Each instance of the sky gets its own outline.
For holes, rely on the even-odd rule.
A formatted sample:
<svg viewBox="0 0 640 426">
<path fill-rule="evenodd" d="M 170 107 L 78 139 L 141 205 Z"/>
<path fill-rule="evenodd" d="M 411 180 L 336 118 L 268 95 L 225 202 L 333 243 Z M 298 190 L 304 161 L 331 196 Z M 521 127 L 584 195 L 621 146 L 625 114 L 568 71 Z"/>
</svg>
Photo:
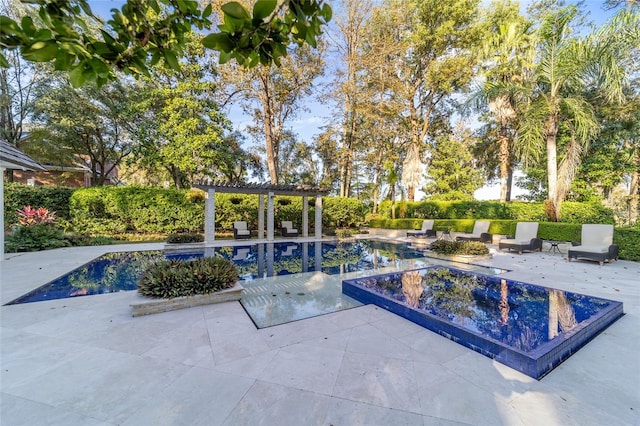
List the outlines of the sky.
<svg viewBox="0 0 640 426">
<path fill-rule="evenodd" d="M 302 112 L 289 124 L 293 131 L 298 134 L 299 139 L 308 143 L 312 143 L 314 136 L 322 133 L 322 128 L 330 122 L 332 113 L 331 106 L 320 102 L 315 98 L 309 98 L 306 103 L 311 112 Z M 589 12 L 588 18 L 594 22 L 599 27 L 615 12 L 603 9 L 604 1 L 596 0 L 584 0 L 585 9 Z M 125 0 L 88 0 L 93 12 L 103 17 L 109 17 L 111 8 L 120 8 Z M 243 113 L 237 103 L 226 111 L 236 130 L 243 131 L 247 125 L 251 124 L 251 119 Z M 474 194 L 475 198 L 480 200 L 499 199 L 499 183 L 485 185 Z M 514 185 L 512 189 L 512 197 L 524 194 L 522 190 Z M 526 9 L 530 1 L 520 1 L 522 13 L 526 13 Z M 491 4 L 491 0 L 482 0 L 483 5 Z M 324 81 L 329 81 L 332 76 L 327 76 Z M 419 193 L 417 198 L 423 195 Z M 247 143 L 251 143 L 250 138 Z"/>
</svg>

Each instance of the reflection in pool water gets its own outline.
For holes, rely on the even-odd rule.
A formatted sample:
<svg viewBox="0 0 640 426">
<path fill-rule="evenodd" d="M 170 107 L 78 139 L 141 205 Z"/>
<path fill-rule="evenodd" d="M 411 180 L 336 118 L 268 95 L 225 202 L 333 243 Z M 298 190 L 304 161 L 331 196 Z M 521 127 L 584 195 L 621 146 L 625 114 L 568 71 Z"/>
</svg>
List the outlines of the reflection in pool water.
<svg viewBox="0 0 640 426">
<path fill-rule="evenodd" d="M 138 279 L 149 265 L 162 259 L 178 259 L 187 260 L 207 256 L 219 256 L 233 261 L 237 266 L 240 279 L 247 281 L 266 277 L 316 271 L 320 271 L 330 274 L 336 274 L 376 268 L 388 265 L 400 259 L 408 259 L 422 257 L 422 253 L 405 245 L 371 240 L 362 240 L 351 243 L 323 242 L 291 243 L 271 243 L 242 246 L 226 246 L 191 252 L 174 252 L 152 251 L 108 253 L 9 303 L 14 304 L 132 290 L 136 289 Z"/>
<path fill-rule="evenodd" d="M 622 315 L 622 303 L 613 301 L 509 280 L 500 277 L 471 273 L 447 267 L 434 266 L 418 270 L 343 281 L 343 293 L 363 303 L 373 303 L 407 318 L 447 337 L 537 378 L 545 374 L 598 333 Z"/>
</svg>

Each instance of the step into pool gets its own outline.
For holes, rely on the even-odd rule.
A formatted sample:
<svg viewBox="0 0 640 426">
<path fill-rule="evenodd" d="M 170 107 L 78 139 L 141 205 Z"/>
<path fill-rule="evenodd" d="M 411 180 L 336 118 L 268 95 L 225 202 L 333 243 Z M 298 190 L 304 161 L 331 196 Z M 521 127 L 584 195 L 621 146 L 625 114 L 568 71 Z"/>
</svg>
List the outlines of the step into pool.
<svg viewBox="0 0 640 426">
<path fill-rule="evenodd" d="M 344 294 L 364 304 L 374 304 L 383 308 L 536 379 L 540 379 L 623 315 L 623 306 L 620 302 L 528 284 L 499 277 L 474 273 L 444 266 L 434 266 L 415 270 L 341 281 Z"/>
</svg>

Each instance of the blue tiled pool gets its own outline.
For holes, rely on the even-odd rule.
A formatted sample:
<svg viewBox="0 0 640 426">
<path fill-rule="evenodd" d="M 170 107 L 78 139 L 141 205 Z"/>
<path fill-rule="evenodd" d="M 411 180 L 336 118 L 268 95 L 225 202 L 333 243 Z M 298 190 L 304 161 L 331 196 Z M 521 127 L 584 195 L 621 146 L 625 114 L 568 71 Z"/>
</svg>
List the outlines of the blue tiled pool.
<svg viewBox="0 0 640 426">
<path fill-rule="evenodd" d="M 189 252 L 174 252 L 152 251 L 108 253 L 8 303 L 15 304 L 123 291 L 135 290 L 140 276 L 149 265 L 162 259 L 191 259 L 205 256 L 219 256 L 233 261 L 237 266 L 241 281 L 250 281 L 259 278 L 308 272 L 319 271 L 329 274 L 335 274 L 358 271 L 383 267 L 401 259 L 423 258 L 422 252 L 405 244 L 397 244 L 372 240 L 360 240 L 352 243 L 323 242 L 293 243 L 270 243 L 241 246 L 227 246 Z"/>
<path fill-rule="evenodd" d="M 372 303 L 397 314 L 534 378 L 540 379 L 603 330 L 623 315 L 623 303 L 590 296 L 547 288 L 488 275 L 472 273 L 449 267 L 433 266 L 416 270 L 342 281 L 343 293 L 362 303 Z"/>
</svg>

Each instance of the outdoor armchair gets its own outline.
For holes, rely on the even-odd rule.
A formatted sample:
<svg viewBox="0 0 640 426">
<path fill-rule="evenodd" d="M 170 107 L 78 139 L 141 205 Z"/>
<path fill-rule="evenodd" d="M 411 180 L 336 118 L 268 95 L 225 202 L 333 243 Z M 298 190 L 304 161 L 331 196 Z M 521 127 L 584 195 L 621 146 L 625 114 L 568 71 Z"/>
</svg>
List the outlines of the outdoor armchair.
<svg viewBox="0 0 640 426">
<path fill-rule="evenodd" d="M 251 238 L 251 234 L 247 227 L 247 223 L 244 221 L 235 221 L 233 224 L 234 238 L 237 239 L 247 239 Z"/>
<path fill-rule="evenodd" d="M 542 251 L 542 240 L 537 237 L 537 233 L 539 224 L 536 222 L 518 222 L 517 224 L 514 238 L 504 239 L 500 240 L 498 250 L 505 248 L 509 250 L 514 250 L 521 254 L 525 251 Z"/>
<path fill-rule="evenodd" d="M 282 221 L 281 224 L 281 231 L 283 236 L 286 237 L 297 237 L 298 235 L 298 231 L 295 227 L 294 229 L 293 226 L 292 221 Z"/>
<path fill-rule="evenodd" d="M 433 230 L 434 220 L 423 220 L 422 226 L 420 230 L 411 230 L 407 231 L 407 236 L 420 236 L 435 237 L 436 235 L 435 230 Z"/>
<path fill-rule="evenodd" d="M 459 234 L 456 238 L 457 241 L 471 241 L 492 242 L 492 235 L 488 233 L 490 222 L 488 221 L 475 221 L 473 231 L 470 233 Z"/>
<path fill-rule="evenodd" d="M 603 224 L 583 224 L 581 230 L 581 243 L 568 249 L 568 262 L 573 258 L 583 258 L 598 261 L 602 266 L 605 261 L 617 260 L 618 256 L 618 246 L 613 243 L 613 235 L 614 229 L 613 225 Z"/>
</svg>

